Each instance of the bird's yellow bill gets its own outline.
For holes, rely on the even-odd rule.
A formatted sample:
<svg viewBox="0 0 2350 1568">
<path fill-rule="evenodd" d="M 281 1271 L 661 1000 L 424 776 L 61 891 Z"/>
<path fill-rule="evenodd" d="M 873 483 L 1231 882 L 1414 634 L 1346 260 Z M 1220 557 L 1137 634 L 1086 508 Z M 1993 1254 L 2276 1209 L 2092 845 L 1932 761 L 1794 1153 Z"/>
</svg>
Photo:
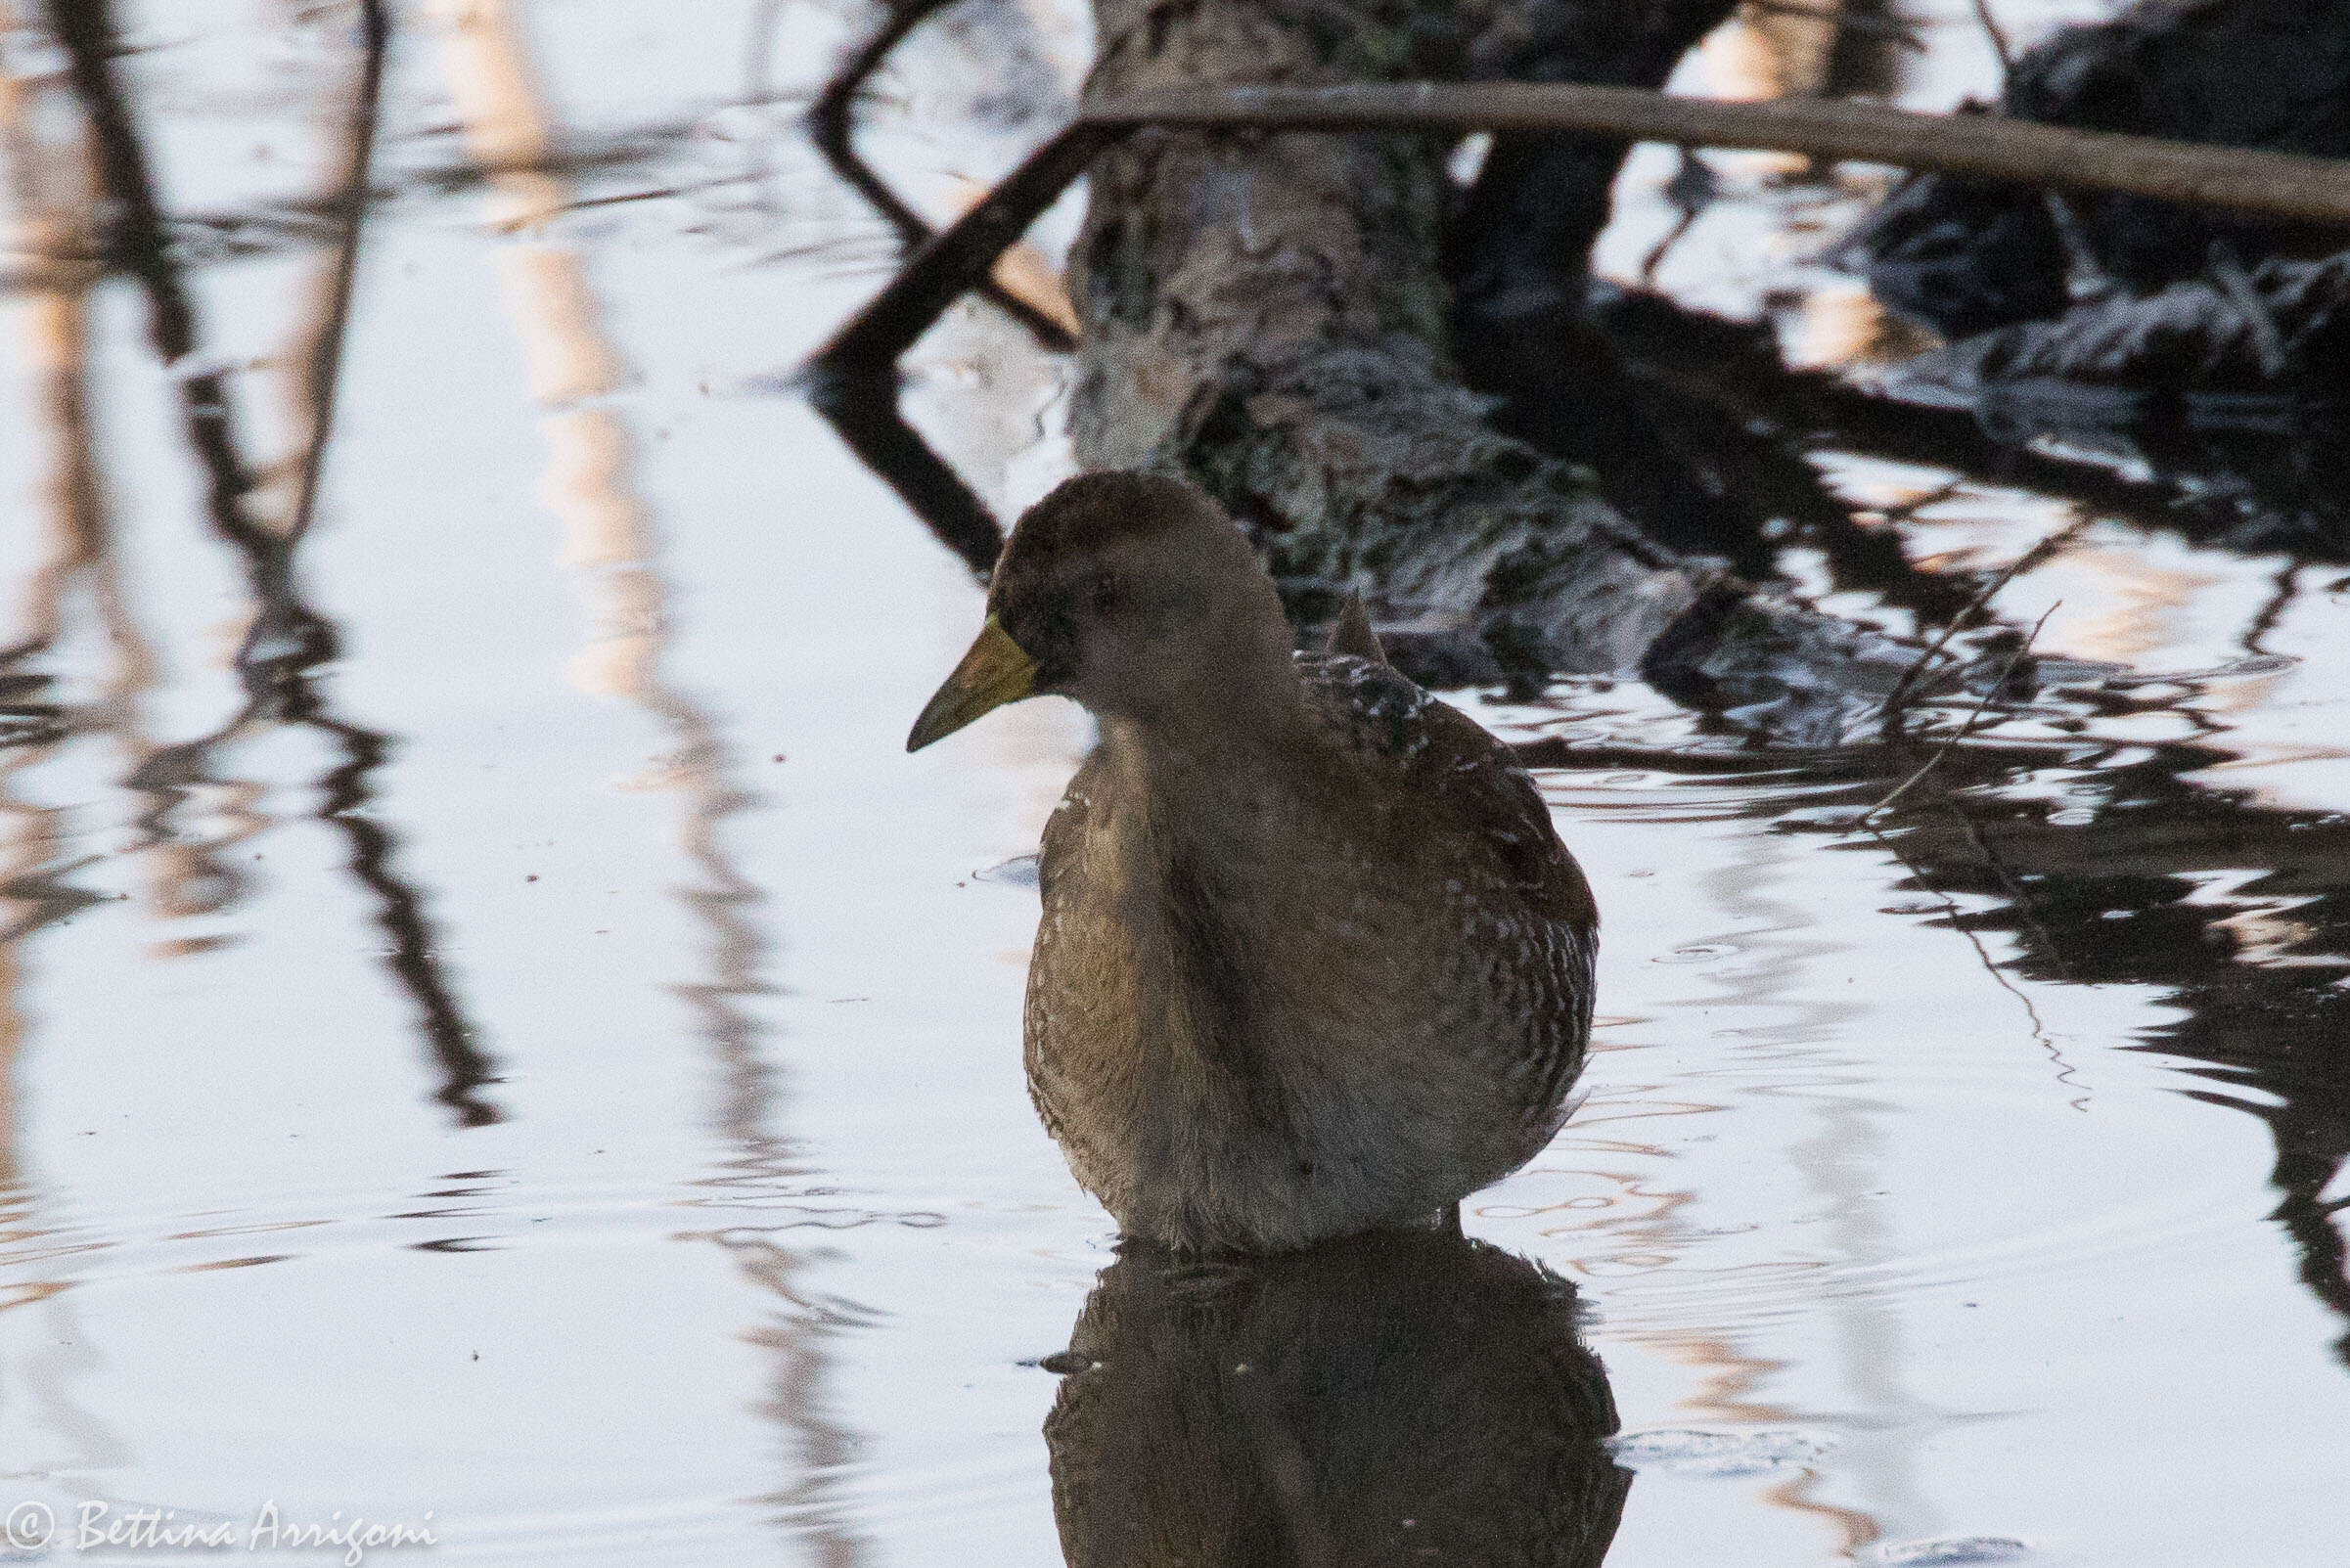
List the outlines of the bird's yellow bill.
<svg viewBox="0 0 2350 1568">
<path fill-rule="evenodd" d="M 908 738 L 907 750 L 913 752 L 963 728 L 994 708 L 1031 694 L 1037 666 L 991 614 L 971 649 L 922 711 Z"/>
</svg>

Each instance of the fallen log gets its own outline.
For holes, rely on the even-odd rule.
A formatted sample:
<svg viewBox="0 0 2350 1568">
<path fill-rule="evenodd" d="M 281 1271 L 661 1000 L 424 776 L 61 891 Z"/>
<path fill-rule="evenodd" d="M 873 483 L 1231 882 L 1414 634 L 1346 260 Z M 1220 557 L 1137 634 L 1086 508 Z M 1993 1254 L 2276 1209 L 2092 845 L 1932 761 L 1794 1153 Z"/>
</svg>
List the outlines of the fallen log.
<svg viewBox="0 0 2350 1568">
<path fill-rule="evenodd" d="M 1505 208 L 1525 163 L 1557 162 L 1603 196 L 1594 209 L 1537 211 L 1548 245 L 1577 259 L 1604 215 L 1605 181 L 1628 143 L 1588 144 L 1570 128 L 1504 122 L 1473 187 L 1462 193 L 1446 164 L 1454 137 L 1422 128 L 1430 94 L 1406 82 L 1398 106 L 1410 129 L 1335 136 L 1152 126 L 1118 140 L 1091 163 L 1088 219 L 1070 254 L 1069 289 L 1083 328 L 1070 429 L 1082 465 L 1179 472 L 1203 485 L 1252 533 L 1301 623 L 1324 617 L 1348 591 L 1362 594 L 1396 662 L 1431 684 L 1536 683 L 1553 671 L 1638 673 L 1660 691 L 1749 730 L 1813 744 L 1867 729 L 1918 650 L 1878 632 L 1762 594 L 1721 560 L 1669 550 L 1611 507 L 1592 472 L 1494 428 L 1495 401 L 1469 384 L 1456 356 L 1453 316 L 1477 261 L 1450 254 L 1459 212 Z M 1328 112 L 1320 88 L 1483 73 L 1653 87 L 1728 9 L 1727 0 L 1648 0 L 1606 5 L 1517 4 L 1437 11 L 1376 4 L 1292 6 L 1284 0 L 1204 0 L 1173 12 L 1141 0 L 1096 0 L 1100 52 L 1085 111 L 1117 116 L 1129 103 L 1168 108 L 1202 83 L 1274 82 L 1250 107 Z"/>
<path fill-rule="evenodd" d="M 1806 743 L 1833 741 L 1871 727 L 1919 655 L 1914 645 L 1762 593 L 1713 560 L 1666 550 L 1606 505 L 1588 472 L 1491 428 L 1492 400 L 1464 385 L 1450 360 L 1441 233 L 1450 201 L 1442 133 L 1486 128 L 1510 137 L 1642 139 L 1771 148 L 2069 184 L 2096 182 L 2181 199 L 2267 204 L 2350 222 L 2350 167 L 2313 160 L 1821 102 L 1728 104 L 1568 82 L 1364 82 L 1327 77 L 1470 70 L 1479 42 L 1427 44 L 1411 20 L 1367 7 L 1339 19 L 1241 0 L 1153 9 L 1134 0 L 1100 0 L 1101 58 L 1083 113 L 922 253 L 809 367 L 820 406 L 875 380 L 1081 171 L 1092 170 L 1092 210 L 1071 264 L 1073 294 L 1086 328 L 1071 429 L 1083 464 L 1181 471 L 1209 488 L 1254 533 L 1301 619 L 1355 590 L 1374 605 L 1400 661 L 1433 681 L 1531 681 L 1551 671 L 1637 672 L 1677 699 L 1723 713 L 1740 727 Z M 1523 68 L 1544 28 L 1583 29 L 1534 64 L 1542 73 L 1656 79 L 1713 19 L 1705 5 L 1568 9 L 1569 22 L 1509 8 L 1478 23 L 1514 39 L 1495 69 Z"/>
</svg>

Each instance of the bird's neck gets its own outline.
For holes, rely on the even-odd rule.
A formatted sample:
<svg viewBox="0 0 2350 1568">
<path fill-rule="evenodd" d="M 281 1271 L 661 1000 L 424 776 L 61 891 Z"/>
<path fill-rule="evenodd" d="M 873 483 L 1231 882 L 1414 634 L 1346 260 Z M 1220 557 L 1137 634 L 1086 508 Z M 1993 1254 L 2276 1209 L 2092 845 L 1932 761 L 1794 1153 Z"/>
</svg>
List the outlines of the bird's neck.
<svg viewBox="0 0 2350 1568">
<path fill-rule="evenodd" d="M 1301 693 L 1286 662 L 1277 679 L 1201 683 L 1185 701 L 1169 703 L 1146 714 L 1108 714 L 1101 718 L 1102 744 L 1108 767 L 1179 821 L 1278 784 L 1295 752 L 1306 721 Z"/>
</svg>

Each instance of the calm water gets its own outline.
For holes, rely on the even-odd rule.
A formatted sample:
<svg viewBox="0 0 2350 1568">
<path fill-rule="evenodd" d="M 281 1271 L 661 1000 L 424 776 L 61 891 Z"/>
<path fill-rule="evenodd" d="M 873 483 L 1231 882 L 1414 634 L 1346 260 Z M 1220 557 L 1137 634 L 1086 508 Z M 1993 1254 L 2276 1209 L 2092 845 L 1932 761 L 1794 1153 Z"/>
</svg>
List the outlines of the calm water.
<svg viewBox="0 0 2350 1568">
<path fill-rule="evenodd" d="M 339 334 L 332 191 L 355 88 L 346 11 L 211 0 L 127 8 L 119 70 L 183 272 L 194 352 L 162 368 L 139 284 L 75 270 L 91 207 L 63 55 L 23 21 L 0 51 L 12 229 L 0 393 L 0 633 L 16 650 L 0 690 L 0 1503 L 168 1510 L 181 1525 L 365 1518 L 431 1529 L 446 1562 L 1038 1564 L 1060 1560 L 1044 1425 L 1113 1236 L 1031 1117 L 1018 1073 L 1019 996 L 1036 897 L 1017 868 L 1089 739 L 1074 708 L 1035 702 L 909 760 L 904 729 L 977 622 L 978 589 L 791 389 L 790 373 L 886 269 L 887 234 L 807 150 L 795 114 L 859 18 L 812 0 L 651 8 L 618 0 L 424 0 L 399 8 L 346 321 Z M 1566 1455 L 1541 1481 L 1600 1515 L 1622 1478 L 1598 1448 L 1611 1399 L 1631 1475 L 1609 1566 L 1956 1561 L 2310 1568 L 2350 1558 L 2343 975 L 2350 949 L 2350 567 L 2228 554 L 2061 500 L 1832 453 L 1822 468 L 1856 506 L 1904 510 L 1914 558 L 1980 569 L 2067 525 L 2069 542 L 1997 601 L 2079 678 L 1958 755 L 1877 837 L 1853 823 L 1917 758 L 1749 754 L 1635 686 L 1569 682 L 1527 706 L 1460 699 L 1514 739 L 1566 740 L 1540 778 L 1606 913 L 1591 1098 L 1545 1158 L 1473 1201 L 1469 1233 L 1547 1269 L 1414 1255 L 1242 1282 L 1260 1317 L 1168 1306 L 1221 1288 L 1120 1264 L 1077 1336 L 1105 1419 L 1060 1418 L 1052 1460 L 1072 1479 L 1212 1443 L 1220 1370 L 1262 1340 L 1297 1431 L 1319 1387 L 1365 1432 L 1400 1432 L 1435 1474 L 1476 1426 Z M 979 5 L 919 35 L 883 87 L 868 148 L 921 205 L 944 213 L 1043 132 L 1085 63 L 1082 13 Z M 1793 290 L 1792 346 L 1833 360 L 1868 325 L 1853 288 L 1802 260 L 1856 201 L 1835 187 L 1766 187 L 1769 159 L 1720 159 L 1732 195 L 1668 254 L 1659 281 L 1717 309 Z M 918 353 L 917 421 L 1003 509 L 1055 480 L 1062 367 L 968 306 Z M 1940 3 L 1917 103 L 1985 85 L 1969 9 Z M 1672 218 L 1652 195 L 1672 159 L 1643 153 L 1605 258 L 1631 272 Z M 1316 1370 L 1439 1321 L 1462 1324 L 1348 1395 Z M 1527 1405 L 1510 1373 L 1572 1312 L 1596 1364 L 1560 1351 L 1555 1396 Z M 291 550 L 321 389 L 336 367 L 312 529 Z M 224 452 L 260 481 L 240 515 L 206 503 Z"/>
</svg>

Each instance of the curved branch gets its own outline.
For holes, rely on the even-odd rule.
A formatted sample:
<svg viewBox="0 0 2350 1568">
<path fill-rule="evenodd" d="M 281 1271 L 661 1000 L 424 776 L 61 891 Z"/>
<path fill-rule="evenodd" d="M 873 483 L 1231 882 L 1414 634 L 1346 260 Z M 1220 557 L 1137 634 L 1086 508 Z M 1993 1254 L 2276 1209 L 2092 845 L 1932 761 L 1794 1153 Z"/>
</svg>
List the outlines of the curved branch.
<svg viewBox="0 0 2350 1568">
<path fill-rule="evenodd" d="M 853 108 L 864 86 L 896 47 L 926 19 L 952 4 L 954 0 L 898 0 L 887 8 L 886 20 L 843 64 L 813 102 L 804 119 L 812 142 L 834 172 L 870 203 L 897 235 L 902 252 L 912 253 L 932 240 L 935 232 L 866 162 L 853 147 Z M 1068 353 L 1076 346 L 1072 335 L 1059 322 L 984 275 L 970 287 L 1019 324 L 1049 352 Z"/>
<path fill-rule="evenodd" d="M 960 294 L 981 285 L 997 258 L 1075 179 L 1104 146 L 1147 126 L 1335 132 L 1384 130 L 1568 131 L 1692 146 L 1782 151 L 2065 189 L 2108 190 L 2185 203 L 2350 227 L 2350 161 L 2064 128 L 1988 115 L 1932 115 L 1875 105 L 1809 99 L 1749 103 L 1697 99 L 1637 89 L 1556 82 L 1413 82 L 1311 86 L 1156 87 L 1095 102 L 946 230 L 931 239 L 816 357 L 828 361 L 894 359 Z"/>
</svg>

